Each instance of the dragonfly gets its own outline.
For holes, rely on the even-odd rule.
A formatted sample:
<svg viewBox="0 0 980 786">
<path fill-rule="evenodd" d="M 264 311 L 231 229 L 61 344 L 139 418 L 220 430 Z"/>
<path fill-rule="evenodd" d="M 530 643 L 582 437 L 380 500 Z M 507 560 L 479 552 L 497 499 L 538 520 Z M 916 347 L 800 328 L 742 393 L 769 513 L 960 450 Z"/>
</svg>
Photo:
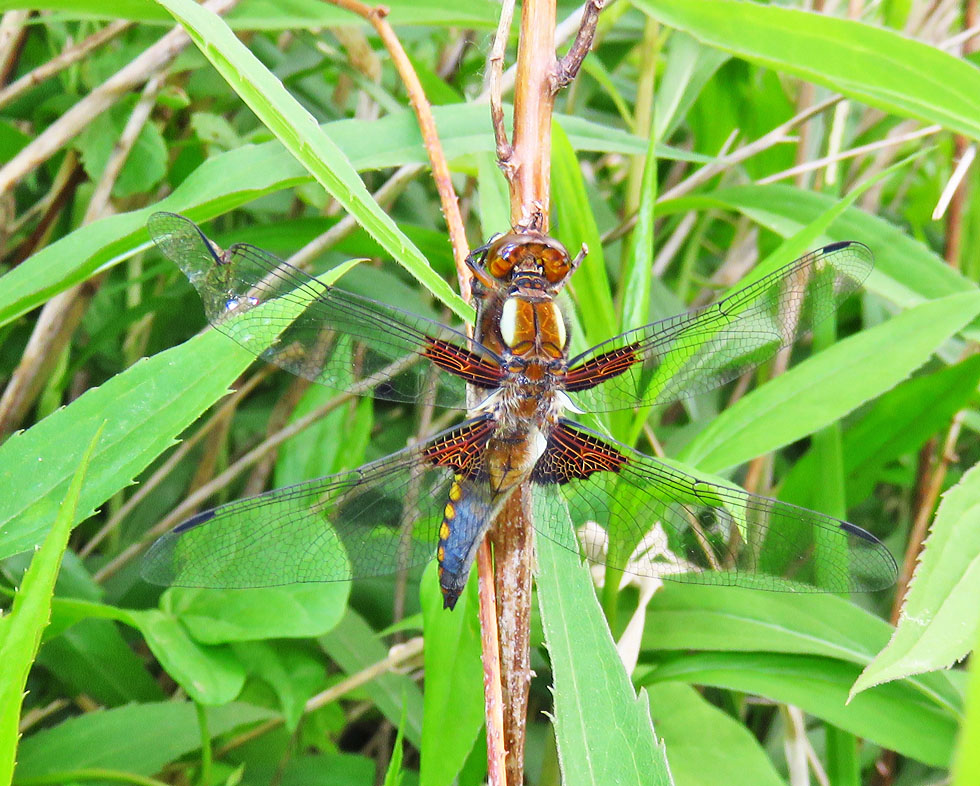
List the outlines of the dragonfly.
<svg viewBox="0 0 980 786">
<path fill-rule="evenodd" d="M 158 248 L 183 271 L 201 297 L 209 324 L 261 359 L 326 387 L 398 402 L 419 402 L 466 411 L 458 425 L 359 468 L 224 504 L 195 515 L 155 541 L 143 561 L 142 576 L 155 584 L 215 588 L 246 588 L 348 580 L 409 570 L 436 558 L 445 608 L 455 608 L 480 544 L 504 504 L 521 485 L 530 486 L 529 513 L 537 534 L 607 567 L 643 577 L 781 591 L 841 593 L 878 590 L 892 585 L 898 572 L 891 553 L 875 536 L 850 522 L 687 474 L 577 422 L 570 415 L 664 405 L 737 379 L 801 339 L 860 287 L 874 265 L 868 247 L 848 240 L 824 246 L 711 305 L 627 331 L 570 357 L 570 327 L 556 297 L 586 253 L 572 257 L 558 241 L 537 231 L 510 231 L 478 248 L 467 257 L 477 311 L 475 336 L 379 301 L 326 284 L 253 245 L 238 243 L 222 251 L 190 220 L 173 213 L 155 213 L 147 227 Z"/>
</svg>

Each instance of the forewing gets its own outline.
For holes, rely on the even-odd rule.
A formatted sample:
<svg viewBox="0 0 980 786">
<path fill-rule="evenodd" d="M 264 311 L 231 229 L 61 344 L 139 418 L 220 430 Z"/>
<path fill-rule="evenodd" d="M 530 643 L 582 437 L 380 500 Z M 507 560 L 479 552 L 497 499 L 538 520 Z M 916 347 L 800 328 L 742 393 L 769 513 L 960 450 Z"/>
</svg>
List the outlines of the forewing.
<svg viewBox="0 0 980 786">
<path fill-rule="evenodd" d="M 623 333 L 590 349 L 570 361 L 565 384 L 576 404 L 585 411 L 605 411 L 665 403 L 710 390 L 738 377 L 774 356 L 779 349 L 791 345 L 829 315 L 863 283 L 873 267 L 872 251 L 860 243 L 849 241 L 829 245 L 809 254 L 712 305 Z"/>
<path fill-rule="evenodd" d="M 149 232 L 162 252 L 181 268 L 201 297 L 208 321 L 250 352 L 297 375 L 338 390 L 365 393 L 373 389 L 375 396 L 396 401 L 422 401 L 448 407 L 465 408 L 465 383 L 488 389 L 496 387 L 502 372 L 497 357 L 482 345 L 439 323 L 323 283 L 269 253 L 248 244 L 236 244 L 224 252 L 218 251 L 192 221 L 172 213 L 155 213 L 148 221 Z"/>
<path fill-rule="evenodd" d="M 308 582 L 335 581 L 388 574 L 423 564 L 434 557 L 443 513 L 454 473 L 469 471 L 479 473 L 484 447 L 494 428 L 494 422 L 486 417 L 470 420 L 427 441 L 360 468 L 226 504 L 193 517 L 156 541 L 143 562 L 142 577 L 154 584 L 216 588 L 250 588 Z"/>
<path fill-rule="evenodd" d="M 828 592 L 871 591 L 893 585 L 897 571 L 895 561 L 885 546 L 868 532 L 849 523 L 801 507 L 697 479 L 620 444 L 578 427 L 566 432 L 566 444 L 581 440 L 593 457 L 602 443 L 603 460 L 589 462 L 590 471 L 581 471 L 582 461 L 552 461 L 553 466 L 571 467 L 569 472 L 542 474 L 535 486 L 534 526 L 543 535 L 577 551 L 581 543 L 589 560 L 637 575 L 699 584 L 749 587 L 781 591 Z M 570 517 L 575 533 L 567 526 Z"/>
</svg>

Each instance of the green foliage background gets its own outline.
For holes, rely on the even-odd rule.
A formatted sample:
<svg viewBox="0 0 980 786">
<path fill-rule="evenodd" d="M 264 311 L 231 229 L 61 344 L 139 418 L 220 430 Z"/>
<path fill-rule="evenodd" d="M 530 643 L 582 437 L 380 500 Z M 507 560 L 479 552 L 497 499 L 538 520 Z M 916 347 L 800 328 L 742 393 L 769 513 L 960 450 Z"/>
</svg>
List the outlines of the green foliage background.
<svg viewBox="0 0 980 786">
<path fill-rule="evenodd" d="M 0 447 L 0 579 L 9 611 L 0 621 L 0 782 L 265 783 L 482 783 L 485 777 L 482 688 L 473 581 L 454 614 L 444 613 L 431 573 L 406 589 L 406 617 L 394 625 L 392 581 L 229 592 L 153 589 L 138 578 L 139 555 L 153 537 L 205 505 L 357 466 L 451 422 L 450 416 L 372 401 L 351 401 L 258 368 L 225 337 L 206 331 L 197 297 L 180 274 L 148 247 L 145 218 L 161 208 L 204 222 L 216 242 L 250 241 L 286 257 L 330 229 L 333 241 L 313 262 L 319 274 L 354 256 L 373 259 L 344 273 L 343 286 L 432 317 L 456 322 L 472 313 L 455 293 L 452 258 L 414 117 L 377 36 L 343 11 L 308 0 L 277 4 L 242 0 L 223 22 L 187 0 L 50 3 L 30 21 L 8 83 L 116 18 L 136 22 L 85 58 L 0 107 L 0 163 L 6 163 L 180 19 L 195 40 L 166 69 L 150 115 L 112 186 L 113 215 L 86 222 L 86 209 L 139 98 L 125 93 L 0 197 L 5 258 L 0 279 L 0 380 L 15 376 L 44 303 L 85 281 L 82 321 L 50 358 L 31 403 Z M 596 593 L 575 556 L 540 543 L 527 773 L 528 783 L 797 784 L 811 767 L 835 786 L 875 782 L 876 764 L 897 784 L 976 783 L 980 766 L 980 683 L 952 665 L 967 655 L 977 639 L 980 538 L 977 411 L 980 224 L 976 167 L 966 172 L 964 203 L 937 220 L 931 215 L 961 152 L 980 139 L 980 76 L 975 55 L 957 56 L 941 45 L 964 24 L 956 15 L 931 16 L 926 2 L 876 4 L 861 21 L 730 0 L 619 0 L 602 13 L 596 45 L 576 83 L 558 97 L 553 156 L 553 231 L 571 249 L 586 241 L 592 253 L 570 287 L 569 314 L 582 345 L 713 298 L 735 285 L 755 262 L 770 268 L 830 240 L 860 239 L 877 253 L 867 286 L 780 376 L 764 368 L 735 396 L 732 386 L 667 409 L 609 418 L 600 425 L 649 453 L 653 434 L 686 470 L 744 481 L 751 461 L 757 489 L 857 522 L 882 538 L 901 561 L 929 481 L 944 490 L 897 632 L 888 622 L 895 592 L 849 599 L 674 585 L 650 595 L 637 583 Z M 473 244 L 506 227 L 506 189 L 495 167 L 487 106 L 479 99 L 498 6 L 488 0 L 395 0 L 390 14 L 433 103 Z M 772 134 L 798 112 L 838 93 L 846 98 L 802 126 Z M 383 207 L 369 194 L 406 166 Z M 828 165 L 820 158 L 860 147 L 859 153 Z M 269 441 L 292 423 L 303 426 L 285 440 Z M 953 427 L 955 456 L 942 452 Z M 341 233 L 345 213 L 360 225 Z M 6 0 L 8 14 L 30 6 Z"/>
</svg>

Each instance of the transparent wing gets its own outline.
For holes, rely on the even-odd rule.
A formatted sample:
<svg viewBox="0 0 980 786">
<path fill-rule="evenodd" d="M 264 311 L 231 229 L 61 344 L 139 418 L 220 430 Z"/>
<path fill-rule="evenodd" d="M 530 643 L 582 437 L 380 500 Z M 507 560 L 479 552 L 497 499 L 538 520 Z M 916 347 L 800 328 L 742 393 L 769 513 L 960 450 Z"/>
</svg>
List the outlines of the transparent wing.
<svg viewBox="0 0 980 786">
<path fill-rule="evenodd" d="M 585 411 L 605 411 L 665 403 L 707 391 L 736 378 L 774 356 L 778 350 L 795 342 L 817 323 L 831 315 L 845 299 L 858 289 L 873 268 L 873 253 L 861 243 L 848 241 L 829 245 L 803 257 L 710 306 L 623 333 L 596 346 L 569 361 L 565 385 L 578 406 Z"/>
<path fill-rule="evenodd" d="M 411 447 L 355 470 L 279 489 L 251 498 L 235 501 L 196 515 L 156 541 L 143 560 L 142 576 L 154 584 L 216 588 L 250 588 L 309 582 L 340 581 L 407 570 L 434 558 L 443 514 L 454 472 L 477 471 L 494 422 L 480 417 L 438 435 L 422 445 Z"/>
<path fill-rule="evenodd" d="M 496 387 L 502 372 L 496 355 L 475 341 L 439 323 L 324 284 L 269 253 L 248 244 L 236 244 L 224 252 L 217 251 L 194 222 L 173 213 L 155 213 L 148 221 L 149 234 L 164 254 L 181 268 L 201 297 L 208 321 L 250 352 L 297 375 L 335 389 L 363 393 L 373 389 L 376 396 L 397 401 L 423 401 L 447 407 L 465 408 L 465 383 L 488 389 Z"/>
<path fill-rule="evenodd" d="M 780 591 L 828 592 L 871 591 L 891 586 L 897 575 L 896 563 L 887 548 L 871 534 L 847 522 L 783 502 L 697 479 L 577 425 L 564 424 L 561 450 L 568 458 L 556 456 L 553 439 L 545 455 L 553 464 L 550 472 L 536 471 L 534 525 L 541 534 L 577 552 L 581 543 L 589 560 L 637 575 L 700 584 L 738 586 Z"/>
</svg>

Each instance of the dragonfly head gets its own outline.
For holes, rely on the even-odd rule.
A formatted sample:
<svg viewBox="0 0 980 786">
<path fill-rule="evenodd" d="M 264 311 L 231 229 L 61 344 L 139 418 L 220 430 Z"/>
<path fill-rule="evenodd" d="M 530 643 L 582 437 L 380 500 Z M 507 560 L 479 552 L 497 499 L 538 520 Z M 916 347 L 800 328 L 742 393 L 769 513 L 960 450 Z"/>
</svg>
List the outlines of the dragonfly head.
<svg viewBox="0 0 980 786">
<path fill-rule="evenodd" d="M 525 294 L 532 295 L 537 292 L 547 296 L 554 295 L 562 286 L 575 267 L 565 247 L 555 239 L 537 231 L 513 232 L 499 236 L 473 254 L 467 262 L 480 282 L 489 288 L 496 286 L 512 285 Z"/>
</svg>

